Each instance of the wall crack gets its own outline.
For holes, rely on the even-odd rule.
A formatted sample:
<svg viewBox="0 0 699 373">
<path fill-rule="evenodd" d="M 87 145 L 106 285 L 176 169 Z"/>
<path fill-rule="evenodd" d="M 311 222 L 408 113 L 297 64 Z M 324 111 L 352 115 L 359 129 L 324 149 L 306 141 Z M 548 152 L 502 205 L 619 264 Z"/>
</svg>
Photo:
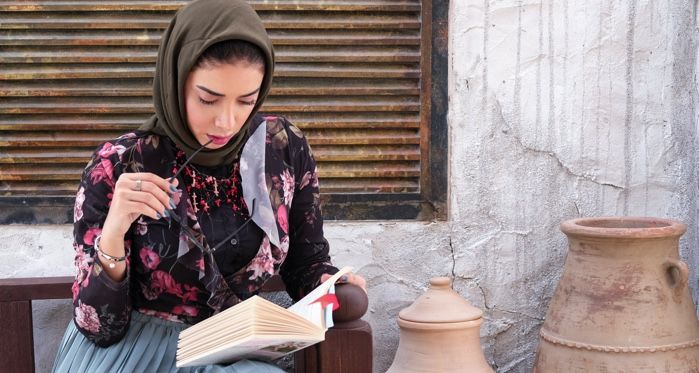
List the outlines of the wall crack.
<svg viewBox="0 0 699 373">
<path fill-rule="evenodd" d="M 611 187 L 618 190 L 625 190 L 627 189 L 623 186 L 608 182 L 603 182 L 599 181 L 593 176 L 586 174 L 580 174 L 576 173 L 560 159 L 556 153 L 552 151 L 540 149 L 526 145 L 522 139 L 513 132 L 513 127 L 508 125 L 503 114 L 499 100 L 494 100 L 494 104 L 497 108 L 497 112 L 499 116 L 500 123 L 503 123 L 504 127 L 500 130 L 503 134 L 508 135 L 526 152 L 547 156 L 555 160 L 559 167 L 565 171 L 569 175 L 575 178 L 586 180 L 599 185 Z"/>
</svg>

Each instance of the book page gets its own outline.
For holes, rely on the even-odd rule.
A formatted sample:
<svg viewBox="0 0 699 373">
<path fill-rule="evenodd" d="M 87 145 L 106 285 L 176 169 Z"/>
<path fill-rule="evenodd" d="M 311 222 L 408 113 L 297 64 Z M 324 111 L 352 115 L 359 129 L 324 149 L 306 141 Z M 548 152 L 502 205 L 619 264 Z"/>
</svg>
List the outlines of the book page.
<svg viewBox="0 0 699 373">
<path fill-rule="evenodd" d="M 300 338 L 296 336 L 285 336 L 259 336 L 251 337 L 201 353 L 192 355 L 185 358 L 178 357 L 176 364 L 177 367 L 183 367 L 209 364 L 224 363 L 229 363 L 237 360 L 248 359 L 256 359 L 266 361 L 270 361 L 319 342 L 317 338 Z"/>
<path fill-rule="evenodd" d="M 326 313 L 321 304 L 316 302 L 319 298 L 328 293 L 338 279 L 343 275 L 352 271 L 352 267 L 347 266 L 342 268 L 335 274 L 317 287 L 311 292 L 294 304 L 288 308 L 288 310 L 306 319 L 324 329 L 326 329 L 332 325 L 332 317 L 328 318 Z M 332 311 L 328 314 L 332 315 Z"/>
</svg>

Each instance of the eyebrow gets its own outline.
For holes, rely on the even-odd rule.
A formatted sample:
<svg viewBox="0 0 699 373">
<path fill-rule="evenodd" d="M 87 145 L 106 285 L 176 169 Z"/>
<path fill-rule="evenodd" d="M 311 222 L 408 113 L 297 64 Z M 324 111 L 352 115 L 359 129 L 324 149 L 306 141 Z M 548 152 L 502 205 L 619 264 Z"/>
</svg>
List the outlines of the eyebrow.
<svg viewBox="0 0 699 373">
<path fill-rule="evenodd" d="M 212 95 L 220 97 L 225 97 L 225 95 L 224 94 L 213 91 L 205 87 L 200 85 L 196 85 L 196 87 Z M 251 96 L 259 92 L 261 88 L 258 88 L 253 91 L 247 94 L 242 95 L 239 97 L 246 97 Z"/>
</svg>

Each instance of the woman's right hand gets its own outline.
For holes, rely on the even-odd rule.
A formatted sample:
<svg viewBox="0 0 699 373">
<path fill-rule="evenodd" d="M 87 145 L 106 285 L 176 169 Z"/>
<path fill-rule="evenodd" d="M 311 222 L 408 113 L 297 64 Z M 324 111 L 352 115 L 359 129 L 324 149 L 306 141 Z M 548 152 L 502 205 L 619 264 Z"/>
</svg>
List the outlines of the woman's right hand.
<svg viewBox="0 0 699 373">
<path fill-rule="evenodd" d="M 115 185 L 109 211 L 101 233 L 113 237 L 123 237 L 128 231 L 132 223 L 142 215 L 150 217 L 156 220 L 169 215 L 169 210 L 175 207 L 172 195 L 177 189 L 178 182 L 176 178 L 171 185 L 166 179 L 152 173 L 125 173 L 120 175 Z"/>
</svg>

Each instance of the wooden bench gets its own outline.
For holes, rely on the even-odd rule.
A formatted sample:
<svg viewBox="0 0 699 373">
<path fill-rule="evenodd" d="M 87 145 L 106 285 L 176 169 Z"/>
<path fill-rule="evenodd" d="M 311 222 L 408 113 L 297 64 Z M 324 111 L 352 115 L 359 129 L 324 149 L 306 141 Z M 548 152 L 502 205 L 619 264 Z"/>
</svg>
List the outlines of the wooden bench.
<svg viewBox="0 0 699 373">
<path fill-rule="evenodd" d="M 325 341 L 294 354 L 294 368 L 296 373 L 372 373 L 372 332 L 368 323 L 360 319 L 366 311 L 368 303 L 365 293 L 359 288 L 353 285 L 337 285 L 336 293 L 341 305 L 334 313 L 335 326 L 327 331 Z M 72 297 L 71 289 L 73 277 L 47 277 L 45 278 L 26 278 L 0 279 L 0 354 L 1 370 L 15 373 L 34 372 L 34 343 L 32 319 L 32 301 L 48 299 L 68 299 Z M 274 277 L 264 285 L 263 292 L 284 291 L 284 285 L 279 277 Z"/>
</svg>

